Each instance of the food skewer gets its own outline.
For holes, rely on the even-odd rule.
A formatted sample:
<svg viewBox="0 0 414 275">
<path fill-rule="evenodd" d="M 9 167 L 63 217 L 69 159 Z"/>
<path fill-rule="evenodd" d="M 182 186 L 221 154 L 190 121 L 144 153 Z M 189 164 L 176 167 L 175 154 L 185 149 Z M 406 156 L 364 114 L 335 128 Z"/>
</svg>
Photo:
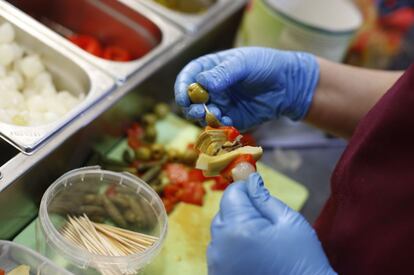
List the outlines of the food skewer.
<svg viewBox="0 0 414 275">
<path fill-rule="evenodd" d="M 208 125 L 199 136 L 195 146 L 200 152 L 199 156 L 196 163 L 196 168 L 203 170 L 204 176 L 215 176 L 222 175 L 233 181 L 246 179 L 250 174 L 256 171 L 255 162 L 262 156 L 263 152 L 262 147 L 245 146 L 241 142 L 242 135 L 233 127 L 224 127 L 219 121 L 208 109 L 206 105 L 209 99 L 209 94 L 199 83 L 192 83 L 188 88 L 188 95 L 192 103 L 198 104 L 202 104 L 206 112 L 205 119 Z"/>
</svg>

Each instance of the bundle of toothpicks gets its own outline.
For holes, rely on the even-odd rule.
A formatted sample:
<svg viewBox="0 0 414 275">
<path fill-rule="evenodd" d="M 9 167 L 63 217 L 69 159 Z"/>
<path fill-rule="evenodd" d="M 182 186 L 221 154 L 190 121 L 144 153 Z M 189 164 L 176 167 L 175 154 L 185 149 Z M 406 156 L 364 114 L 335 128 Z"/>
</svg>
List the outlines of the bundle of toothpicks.
<svg viewBox="0 0 414 275">
<path fill-rule="evenodd" d="M 67 217 L 67 222 L 61 230 L 61 234 L 75 245 L 97 255 L 108 256 L 126 256 L 143 252 L 152 246 L 158 239 L 157 237 L 124 229 L 106 224 L 92 222 L 85 213 L 84 215 L 78 217 L 70 216 Z M 136 270 L 122 270 L 114 266 L 108 269 L 101 268 L 97 267 L 101 273 L 106 275 L 119 274 L 135 274 Z"/>
</svg>

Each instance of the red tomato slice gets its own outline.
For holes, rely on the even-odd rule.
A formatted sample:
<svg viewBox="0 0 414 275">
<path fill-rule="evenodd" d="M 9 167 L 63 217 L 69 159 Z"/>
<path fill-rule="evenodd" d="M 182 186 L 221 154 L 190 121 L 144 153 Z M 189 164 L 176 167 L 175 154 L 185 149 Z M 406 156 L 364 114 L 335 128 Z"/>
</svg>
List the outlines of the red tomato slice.
<svg viewBox="0 0 414 275">
<path fill-rule="evenodd" d="M 87 35 L 75 34 L 67 37 L 71 42 L 75 44 L 79 47 L 93 55 L 100 57 L 102 54 L 102 49 L 100 44 L 98 40 L 92 36 Z"/>
<path fill-rule="evenodd" d="M 179 193 L 179 200 L 186 203 L 202 206 L 203 204 L 203 200 L 205 193 L 204 187 L 198 182 L 186 182 L 183 186 Z"/>
<path fill-rule="evenodd" d="M 177 184 L 169 184 L 165 186 L 163 190 L 163 197 L 172 201 L 173 201 L 174 203 L 179 201 L 178 197 L 180 189 L 180 186 Z"/>
<path fill-rule="evenodd" d="M 215 182 L 213 186 L 211 188 L 212 190 L 221 191 L 225 190 L 230 184 L 231 182 L 222 176 L 216 176 L 218 177 L 214 177 Z"/>
<path fill-rule="evenodd" d="M 5 271 L 2 269 L 0 269 L 0 275 L 5 275 Z"/>
<path fill-rule="evenodd" d="M 114 46 L 109 46 L 105 48 L 103 52 L 103 58 L 108 60 L 124 62 L 129 61 L 132 59 L 131 54 L 126 50 L 120 47 Z"/>
<path fill-rule="evenodd" d="M 162 198 L 162 201 L 166 210 L 167 214 L 171 212 L 174 208 L 175 207 L 175 203 L 169 199 L 167 198 Z"/>
<path fill-rule="evenodd" d="M 141 125 L 137 123 L 133 123 L 130 128 L 127 129 L 128 144 L 132 149 L 136 149 L 140 147 L 141 145 L 141 139 L 144 134 L 144 131 Z"/>
<path fill-rule="evenodd" d="M 256 142 L 254 138 L 251 134 L 246 133 L 245 135 L 244 133 L 240 141 L 241 142 L 243 146 L 256 146 Z"/>
<path fill-rule="evenodd" d="M 188 180 L 190 181 L 199 182 L 201 183 L 208 179 L 203 175 L 203 174 L 202 170 L 196 169 L 191 169 L 188 173 Z"/>
<path fill-rule="evenodd" d="M 187 182 L 189 178 L 189 175 L 187 169 L 183 164 L 173 163 L 169 163 L 165 165 L 165 171 L 167 175 L 167 176 L 172 184 L 179 184 Z"/>
</svg>

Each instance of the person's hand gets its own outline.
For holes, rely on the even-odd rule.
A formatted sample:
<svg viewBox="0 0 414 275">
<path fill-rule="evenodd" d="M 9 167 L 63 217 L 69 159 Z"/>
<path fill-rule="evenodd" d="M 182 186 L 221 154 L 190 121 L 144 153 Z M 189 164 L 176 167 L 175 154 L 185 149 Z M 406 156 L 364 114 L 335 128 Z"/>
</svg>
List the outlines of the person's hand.
<svg viewBox="0 0 414 275">
<path fill-rule="evenodd" d="M 239 129 L 244 130 L 269 120 L 283 115 L 295 120 L 302 119 L 306 114 L 310 106 L 316 85 L 319 79 L 319 66 L 315 57 L 310 54 L 299 52 L 290 52 L 264 48 L 250 47 L 252 48 L 238 48 L 207 55 L 190 62 L 178 75 L 175 85 L 175 98 L 178 105 L 182 107 L 187 118 L 203 121 L 205 117 L 205 110 L 201 104 L 191 104 L 187 92 L 187 88 L 191 83 L 198 82 L 210 93 L 209 109 L 226 125 L 232 125 Z"/>
<path fill-rule="evenodd" d="M 312 275 L 317 274 L 336 274 L 331 267 L 314 230 L 302 216 L 277 199 L 271 196 L 265 187 L 259 174 L 253 172 L 245 182 L 237 182 L 228 187 L 221 201 L 220 210 L 214 219 L 211 228 L 212 240 L 208 248 L 207 256 L 208 260 L 208 270 L 210 275 L 255 274 L 265 275 L 270 274 L 281 274 L 285 275 L 300 274 Z"/>
</svg>

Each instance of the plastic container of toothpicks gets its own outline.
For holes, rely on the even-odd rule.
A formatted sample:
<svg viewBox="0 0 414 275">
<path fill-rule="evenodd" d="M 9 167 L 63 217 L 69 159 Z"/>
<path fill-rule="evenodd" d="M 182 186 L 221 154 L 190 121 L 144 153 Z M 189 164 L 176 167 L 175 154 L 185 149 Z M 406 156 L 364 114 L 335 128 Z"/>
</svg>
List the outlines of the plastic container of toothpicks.
<svg viewBox="0 0 414 275">
<path fill-rule="evenodd" d="M 128 173 L 120 173 L 103 170 L 98 167 L 86 167 L 68 172 L 56 180 L 47 190 L 42 198 L 39 213 L 39 217 L 36 227 L 36 239 L 37 249 L 44 255 L 59 265 L 76 274 L 136 274 L 146 265 L 151 262 L 161 249 L 167 232 L 167 215 L 161 199 L 153 189 L 139 178 Z M 145 237 L 144 241 L 150 240 L 151 244 L 141 242 L 141 235 Z"/>
</svg>

